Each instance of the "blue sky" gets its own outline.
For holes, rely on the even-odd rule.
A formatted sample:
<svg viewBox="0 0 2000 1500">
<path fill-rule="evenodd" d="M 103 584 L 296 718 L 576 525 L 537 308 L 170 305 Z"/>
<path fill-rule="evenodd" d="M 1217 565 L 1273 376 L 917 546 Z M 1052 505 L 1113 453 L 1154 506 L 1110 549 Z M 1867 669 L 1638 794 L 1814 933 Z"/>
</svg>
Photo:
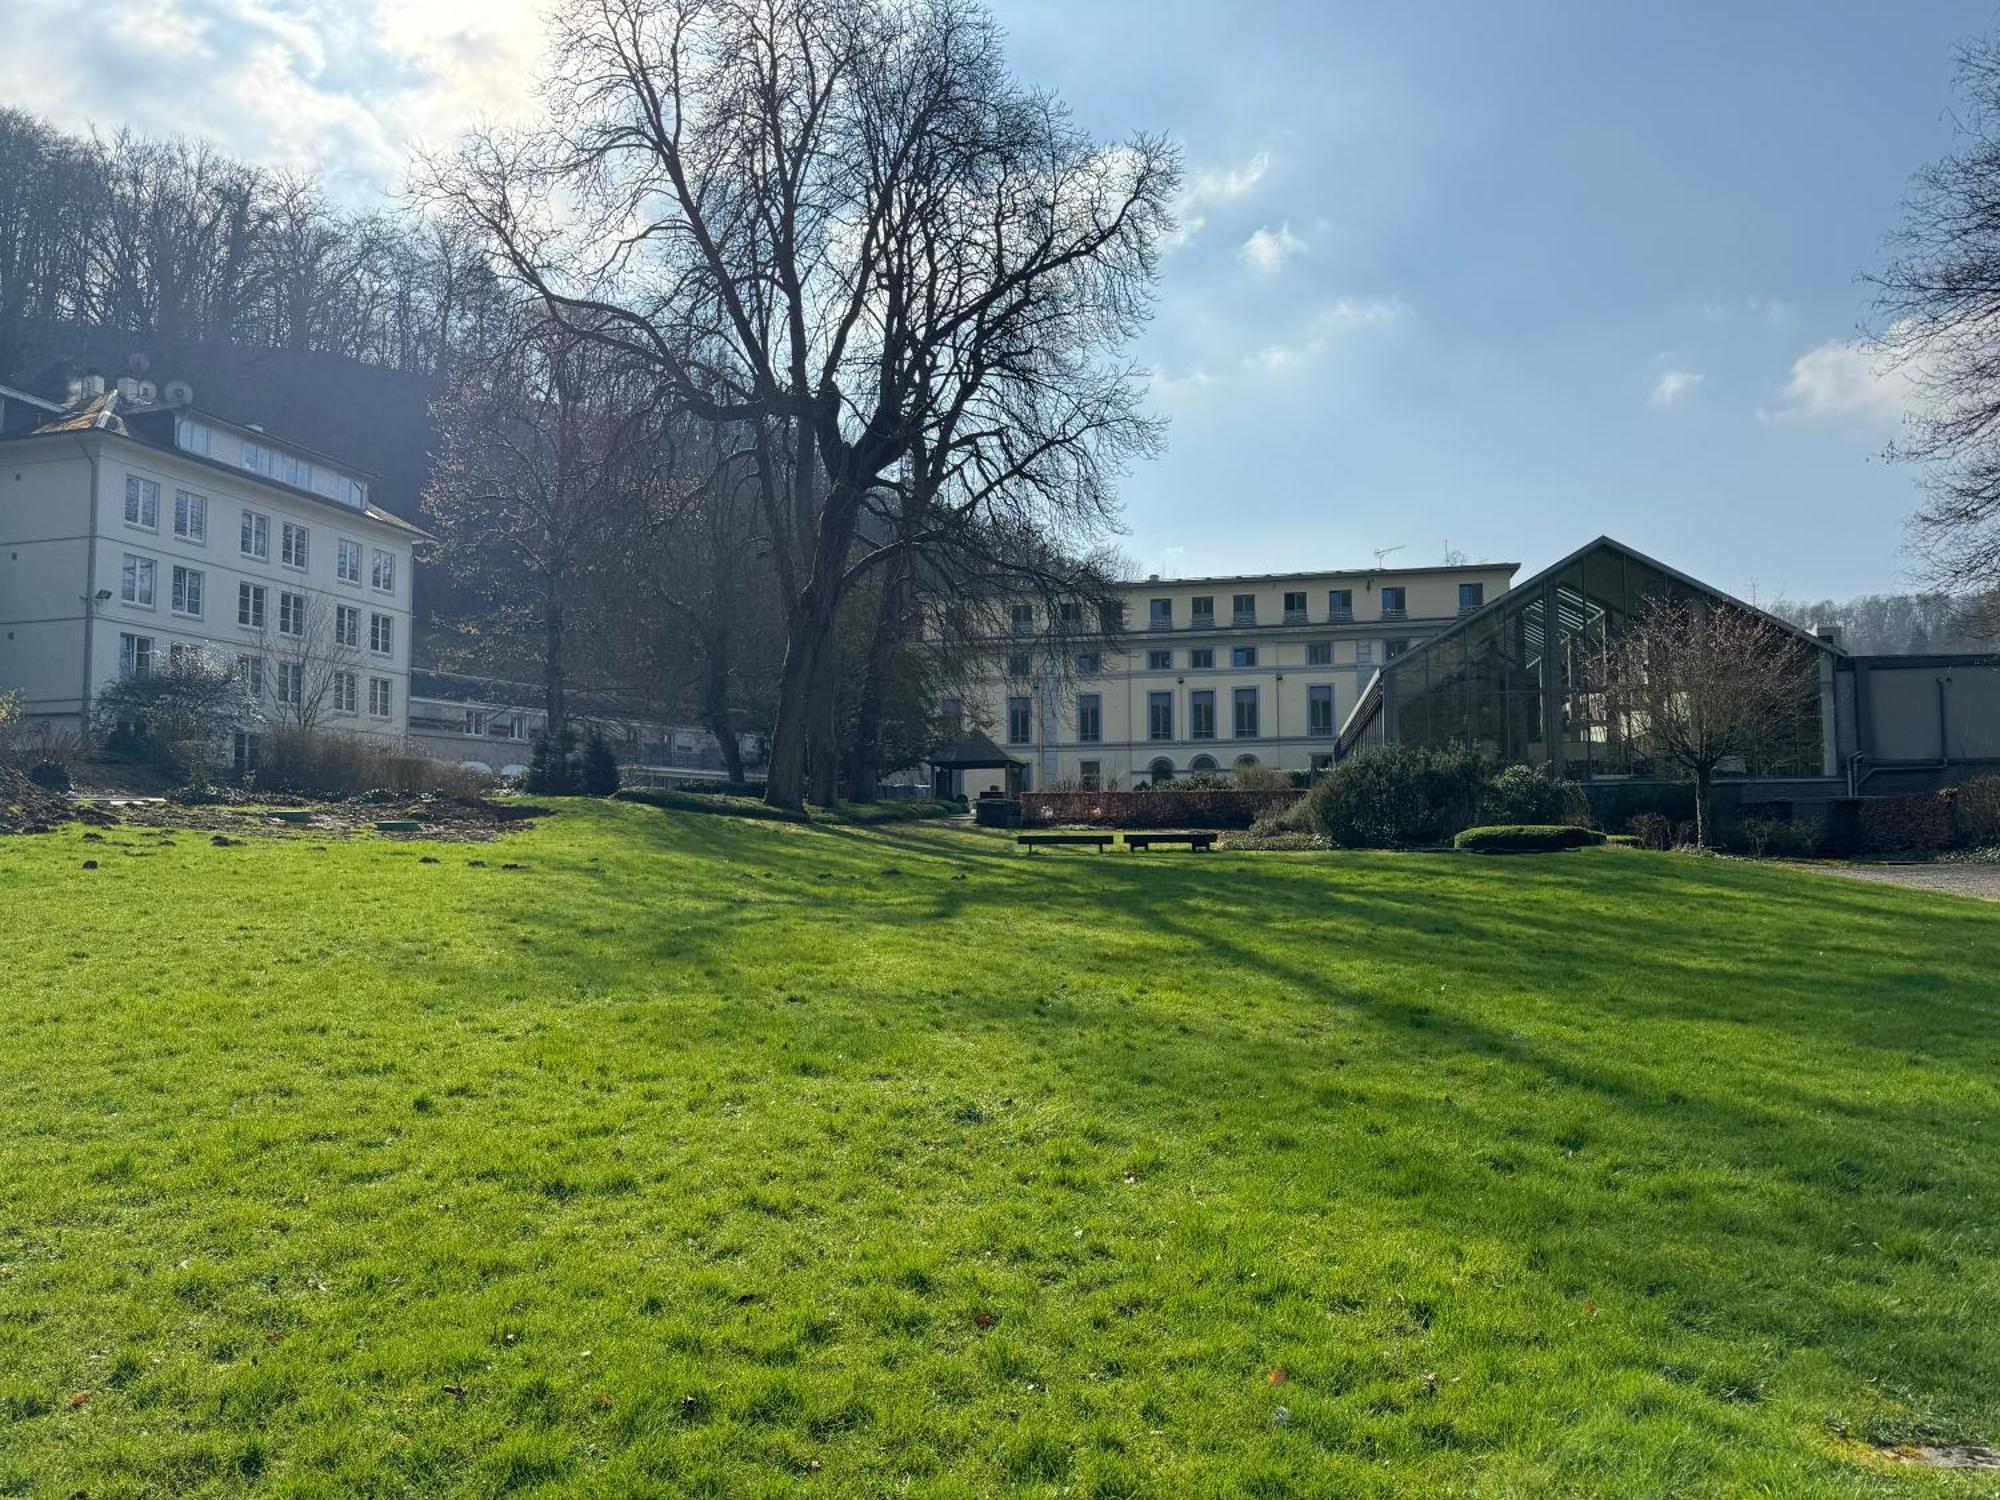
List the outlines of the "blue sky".
<svg viewBox="0 0 2000 1500">
<path fill-rule="evenodd" d="M 1878 262 L 1912 172 L 1948 146 L 1953 46 L 1996 23 L 1991 5 L 1814 3 L 1249 4 L 1001 0 L 1017 69 L 1062 94 L 1093 131 L 1166 130 L 1182 143 L 1190 170 L 1183 238 L 1166 260 L 1158 316 L 1139 350 L 1172 428 L 1168 453 L 1129 477 L 1125 550 L 1146 571 L 1194 573 L 1347 565 L 1390 546 L 1395 563 L 1435 562 L 1445 549 L 1537 566 L 1605 531 L 1739 593 L 1819 596 L 1902 586 L 1904 519 L 1917 497 L 1911 472 L 1881 460 L 1908 393 L 1849 346 L 1869 300 L 1855 273 Z M 536 49 L 534 6 L 513 0 L 113 0 L 83 29 L 69 0 L 0 0 L 19 39 L 0 59 L 0 99 L 67 123 L 202 130 L 243 156 L 325 169 L 354 197 L 391 185 L 407 148 L 512 109 Z"/>
</svg>

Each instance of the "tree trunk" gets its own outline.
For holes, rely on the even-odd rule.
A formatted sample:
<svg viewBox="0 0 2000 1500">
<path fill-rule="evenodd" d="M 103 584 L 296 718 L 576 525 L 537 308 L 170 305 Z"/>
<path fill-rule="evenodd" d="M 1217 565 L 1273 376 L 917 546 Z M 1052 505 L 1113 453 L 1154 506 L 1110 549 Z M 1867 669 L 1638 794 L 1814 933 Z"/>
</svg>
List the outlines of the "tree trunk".
<svg viewBox="0 0 2000 1500">
<path fill-rule="evenodd" d="M 820 699 L 830 669 L 843 576 L 858 520 L 860 495 L 841 486 L 828 496 L 816 535 L 810 576 L 788 616 L 787 643 L 767 776 L 766 803 L 794 811 L 802 810 L 807 795 L 808 752 L 821 733 L 820 709 L 830 715 L 830 698 Z"/>
<path fill-rule="evenodd" d="M 864 802 L 876 800 L 881 772 L 881 719 L 901 634 L 902 612 L 901 570 L 886 581 L 870 641 L 853 729 L 846 750 L 848 794 L 852 800 Z"/>
<path fill-rule="evenodd" d="M 566 726 L 567 712 L 565 658 L 565 622 L 558 579 L 552 575 L 547 585 L 544 604 L 544 735 L 557 744 Z"/>
<path fill-rule="evenodd" d="M 838 801 L 840 758 L 835 722 L 837 667 L 839 663 L 838 640 L 830 638 L 823 646 L 812 691 L 811 736 L 809 747 L 809 799 L 817 805 L 831 807 Z"/>
<path fill-rule="evenodd" d="M 720 632 L 713 632 L 704 646 L 703 708 L 702 714 L 704 725 L 716 739 L 730 784 L 740 785 L 744 779 L 741 750 L 729 701 L 728 682 L 729 665 L 725 645 Z"/>
<path fill-rule="evenodd" d="M 1696 846 L 1704 849 L 1708 847 L 1709 809 L 1712 773 L 1708 768 L 1697 768 L 1695 774 Z"/>
</svg>

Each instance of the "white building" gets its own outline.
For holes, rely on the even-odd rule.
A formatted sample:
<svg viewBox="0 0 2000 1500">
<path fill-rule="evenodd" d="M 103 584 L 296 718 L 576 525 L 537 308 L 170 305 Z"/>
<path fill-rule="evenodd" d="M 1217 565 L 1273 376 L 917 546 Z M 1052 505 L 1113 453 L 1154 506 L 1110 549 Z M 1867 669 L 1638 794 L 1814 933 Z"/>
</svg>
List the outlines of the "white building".
<svg viewBox="0 0 2000 1500">
<path fill-rule="evenodd" d="M 1058 665 L 1050 659 L 1050 623 L 1030 601 L 1012 604 L 1010 633 L 989 644 L 994 671 L 967 703 L 946 702 L 945 718 L 988 733 L 1011 765 L 994 766 L 991 752 L 974 757 L 980 764 L 933 761 L 933 784 L 940 795 L 1072 787 L 1129 787 L 1190 775 L 1230 775 L 1251 765 L 1310 772 L 1332 763 L 1337 730 L 1382 665 L 1506 592 L 1518 565 L 1501 562 L 1130 582 L 1122 586 L 1123 626 Z"/>
<path fill-rule="evenodd" d="M 21 690 L 29 717 L 71 726 L 88 723 L 96 696 L 120 677 L 149 671 L 179 651 L 207 648 L 234 662 L 245 684 L 246 710 L 236 756 L 254 755 L 258 726 L 273 723 L 402 738 L 407 732 L 413 547 L 426 533 L 371 503 L 368 474 L 295 443 L 194 409 L 143 402 L 136 382 L 106 390 L 97 381 L 64 406 L 0 388 L 0 690 Z"/>
</svg>

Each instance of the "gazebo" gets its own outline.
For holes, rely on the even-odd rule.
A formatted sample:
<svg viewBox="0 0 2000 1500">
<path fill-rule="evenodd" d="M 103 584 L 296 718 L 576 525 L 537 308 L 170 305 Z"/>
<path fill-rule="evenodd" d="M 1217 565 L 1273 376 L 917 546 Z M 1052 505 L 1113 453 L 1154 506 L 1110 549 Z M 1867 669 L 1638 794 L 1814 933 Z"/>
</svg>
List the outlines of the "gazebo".
<svg viewBox="0 0 2000 1500">
<path fill-rule="evenodd" d="M 1011 794 L 1019 791 L 1024 762 L 1010 755 L 981 730 L 973 729 L 929 758 L 935 795 L 946 798 L 961 795 L 965 792 L 963 773 L 970 771 L 1000 771 L 1004 773 L 1004 790 Z"/>
</svg>

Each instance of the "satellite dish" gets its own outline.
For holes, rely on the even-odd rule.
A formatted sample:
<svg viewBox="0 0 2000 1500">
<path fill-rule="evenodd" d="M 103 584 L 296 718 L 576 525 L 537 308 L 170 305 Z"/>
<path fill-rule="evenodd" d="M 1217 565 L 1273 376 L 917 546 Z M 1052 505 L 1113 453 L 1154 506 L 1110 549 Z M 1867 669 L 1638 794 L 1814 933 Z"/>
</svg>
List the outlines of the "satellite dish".
<svg viewBox="0 0 2000 1500">
<path fill-rule="evenodd" d="M 138 381 L 136 392 L 137 399 L 141 405 L 151 405 L 155 403 L 158 393 L 155 383 L 147 380 Z"/>
<path fill-rule="evenodd" d="M 190 383 L 184 380 L 177 379 L 166 382 L 163 392 L 166 405 L 180 408 L 191 406 L 195 394 Z"/>
</svg>

